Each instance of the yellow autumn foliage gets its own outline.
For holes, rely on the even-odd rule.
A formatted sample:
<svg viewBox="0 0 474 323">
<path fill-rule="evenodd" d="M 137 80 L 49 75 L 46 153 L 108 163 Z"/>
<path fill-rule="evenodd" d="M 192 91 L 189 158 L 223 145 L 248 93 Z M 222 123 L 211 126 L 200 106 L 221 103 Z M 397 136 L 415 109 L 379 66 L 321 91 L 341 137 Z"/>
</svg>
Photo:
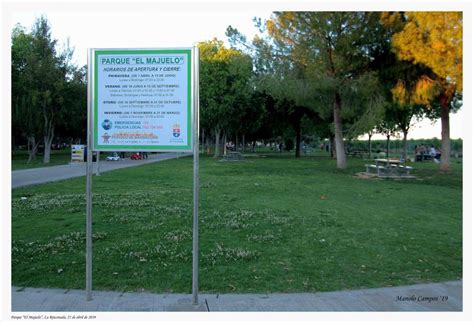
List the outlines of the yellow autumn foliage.
<svg viewBox="0 0 474 323">
<path fill-rule="evenodd" d="M 402 18 L 400 14 L 399 13 L 385 12 L 381 12 L 380 15 L 380 22 L 386 27 L 390 27 L 395 28 L 403 24 Z"/>
<path fill-rule="evenodd" d="M 233 58 L 238 57 L 242 57 L 242 53 L 232 48 L 226 48 L 223 42 L 215 38 L 209 41 L 199 42 L 198 45 L 200 52 L 200 59 L 204 61 L 228 61 Z"/>
<path fill-rule="evenodd" d="M 410 94 L 406 87 L 405 81 L 399 80 L 395 86 L 391 91 L 393 97 L 395 101 L 402 105 L 406 105 L 410 103 Z"/>
<path fill-rule="evenodd" d="M 419 104 L 427 106 L 430 106 L 432 98 L 436 96 L 440 93 L 440 88 L 439 84 L 435 81 L 426 76 L 421 76 L 416 82 L 413 88 L 408 88 L 405 81 L 399 79 L 395 87 L 391 90 L 394 100 L 401 105 L 412 105 Z"/>
<path fill-rule="evenodd" d="M 393 46 L 397 54 L 400 59 L 410 61 L 428 66 L 442 80 L 446 83 L 446 87 L 461 92 L 463 87 L 463 76 L 462 72 L 463 62 L 463 46 L 462 37 L 463 33 L 462 12 L 406 12 L 405 15 L 407 19 L 403 29 L 393 36 Z M 427 94 L 433 91 L 432 85 L 426 80 L 421 80 L 417 90 L 423 91 L 417 95 L 422 102 Z M 382 13 L 381 18 L 382 22 L 392 23 L 396 18 L 387 13 Z"/>
<path fill-rule="evenodd" d="M 430 106 L 432 98 L 436 96 L 440 93 L 440 89 L 439 84 L 435 81 L 426 76 L 423 76 L 417 80 L 414 90 L 411 97 L 411 104 L 415 103 L 427 106 Z"/>
<path fill-rule="evenodd" d="M 295 45 L 294 41 L 291 37 L 287 37 L 287 33 L 291 33 L 295 31 L 295 26 L 291 24 L 295 18 L 295 12 L 287 11 L 281 13 L 277 16 L 275 16 L 270 19 L 266 21 L 266 25 L 269 35 L 276 40 L 289 45 Z"/>
</svg>

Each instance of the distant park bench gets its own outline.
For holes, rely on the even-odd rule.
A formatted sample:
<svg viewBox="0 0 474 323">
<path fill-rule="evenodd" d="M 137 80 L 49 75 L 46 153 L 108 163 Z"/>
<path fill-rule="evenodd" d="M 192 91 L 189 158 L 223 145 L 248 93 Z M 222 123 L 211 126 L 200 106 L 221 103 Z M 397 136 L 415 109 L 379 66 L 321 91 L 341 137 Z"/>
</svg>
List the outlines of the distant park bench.
<svg viewBox="0 0 474 323">
<path fill-rule="evenodd" d="M 369 156 L 369 152 L 366 150 L 349 150 L 347 153 L 348 156 L 364 158 Z"/>
<path fill-rule="evenodd" d="M 233 151 L 229 151 L 224 157 L 225 160 L 228 161 L 235 161 L 242 160 L 243 158 L 242 154 L 239 152 Z"/>
</svg>

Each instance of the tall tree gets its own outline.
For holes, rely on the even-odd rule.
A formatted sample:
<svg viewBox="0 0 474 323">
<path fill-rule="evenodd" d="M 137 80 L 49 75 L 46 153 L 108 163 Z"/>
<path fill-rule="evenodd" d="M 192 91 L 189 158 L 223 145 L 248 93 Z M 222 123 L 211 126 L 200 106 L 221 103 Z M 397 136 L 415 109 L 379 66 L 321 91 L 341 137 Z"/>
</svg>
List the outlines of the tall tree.
<svg viewBox="0 0 474 323">
<path fill-rule="evenodd" d="M 58 117 L 61 122 L 57 124 L 55 132 L 58 138 L 60 138 L 68 142 L 84 142 L 87 136 L 86 132 L 87 126 L 87 101 L 86 66 L 74 71 L 70 76 L 67 83 L 65 84 L 63 97 L 64 99 L 64 105 L 68 109 L 61 109 L 60 113 Z"/>
<path fill-rule="evenodd" d="M 43 162 L 46 164 L 50 162 L 51 145 L 55 135 L 55 129 L 60 117 L 62 108 L 64 109 L 65 96 L 68 80 L 74 67 L 70 64 L 73 52 L 68 46 L 61 52 L 58 51 L 58 47 L 57 40 L 53 39 L 51 35 L 51 28 L 48 21 L 45 17 L 40 17 L 35 23 L 32 32 L 34 40 L 32 49 L 36 56 L 37 62 L 35 72 L 35 88 L 42 113 L 44 150 Z"/>
<path fill-rule="evenodd" d="M 462 12 L 407 12 L 402 13 L 387 14 L 385 18 L 396 22 L 400 20 L 404 22 L 402 30 L 393 36 L 393 46 L 395 51 L 400 59 L 425 65 L 433 70 L 434 76 L 424 75 L 417 85 L 415 95 L 416 103 L 432 106 L 439 105 L 442 130 L 441 136 L 442 140 L 440 169 L 449 170 L 450 144 L 449 115 L 453 99 L 462 92 L 463 87 L 462 68 L 463 51 L 462 46 L 463 25 Z"/>
<path fill-rule="evenodd" d="M 220 153 L 220 138 L 225 134 L 230 134 L 232 130 L 236 130 L 243 109 L 249 104 L 251 97 L 251 90 L 250 81 L 252 73 L 252 65 L 251 58 L 237 50 L 226 48 L 221 40 L 213 39 L 213 40 L 199 43 L 198 46 L 200 50 L 200 83 L 201 87 L 200 96 L 201 114 L 203 127 L 212 131 L 215 139 L 215 149 L 214 156 L 218 157 Z"/>
<path fill-rule="evenodd" d="M 264 127 L 264 124 L 266 116 L 265 102 L 265 98 L 261 93 L 256 91 L 252 91 L 250 98 L 250 100 L 243 105 L 242 109 L 240 109 L 240 114 L 239 118 L 240 122 L 234 123 L 235 133 L 236 137 L 241 136 L 241 141 L 244 152 L 245 150 L 245 145 L 249 140 L 264 139 L 262 138 L 256 138 L 257 134 L 261 134 L 260 128 Z"/>
<path fill-rule="evenodd" d="M 395 124 L 398 131 L 402 132 L 403 136 L 403 149 L 402 158 L 407 161 L 407 141 L 408 133 L 414 122 L 419 121 L 423 118 L 425 110 L 425 106 L 415 103 L 411 96 L 414 92 L 407 83 L 411 83 L 411 80 L 404 81 L 400 79 L 390 93 L 392 93 L 392 103 L 387 106 L 387 114 L 389 114 L 391 119 Z"/>
<path fill-rule="evenodd" d="M 297 54 L 297 44 L 284 42 L 277 38 L 269 36 L 267 26 L 261 19 L 253 19 L 261 31 L 261 36 L 255 36 L 252 42 L 248 43 L 246 37 L 233 27 L 229 26 L 226 33 L 233 48 L 238 48 L 252 56 L 254 65 L 254 71 L 256 78 L 256 90 L 267 99 L 267 103 L 271 102 L 271 104 L 265 104 L 267 118 L 264 127 L 257 133 L 267 135 L 271 133 L 273 138 L 282 137 L 288 140 L 295 138 L 295 158 L 301 157 L 301 144 L 305 129 L 317 129 L 322 133 L 327 133 L 327 124 L 333 121 L 330 111 L 327 107 L 330 103 L 325 86 L 314 81 L 312 70 L 308 70 L 308 66 L 302 62 Z M 303 121 L 316 123 L 311 127 L 303 126 Z"/>
<path fill-rule="evenodd" d="M 403 19 L 395 19 L 400 17 L 385 13 L 380 13 L 383 37 L 380 49 L 371 64 L 372 69 L 377 70 L 380 81 L 386 101 L 384 115 L 393 121 L 398 131 L 403 134 L 403 151 L 402 158 L 407 160 L 407 137 L 410 129 L 414 123 L 422 119 L 425 115 L 426 110 L 424 105 L 417 103 L 416 90 L 420 83 L 420 79 L 425 75 L 429 75 L 433 74 L 431 69 L 421 64 L 409 64 L 405 61 L 400 60 L 394 52 L 392 48 L 392 41 L 393 35 L 399 32 L 403 29 L 404 23 Z"/>
<path fill-rule="evenodd" d="M 344 111 L 351 101 L 363 87 L 368 87 L 360 80 L 364 79 L 370 84 L 377 84 L 371 81 L 377 77 L 368 68 L 372 57 L 372 53 L 378 46 L 380 34 L 380 26 L 378 17 L 375 13 L 353 12 L 275 12 L 271 19 L 266 23 L 270 35 L 278 42 L 290 45 L 293 49 L 293 57 L 310 71 L 312 80 L 323 89 L 330 97 L 332 108 L 337 164 L 338 168 L 346 168 L 346 157 L 344 145 L 344 131 L 343 122 L 345 113 L 351 114 L 355 111 Z M 375 98 L 380 96 L 377 91 L 370 91 L 373 98 L 373 108 L 378 107 L 381 100 Z"/>
<path fill-rule="evenodd" d="M 265 58 L 272 61 L 272 68 L 263 73 L 259 74 L 258 80 L 259 80 L 257 89 L 265 92 L 269 94 L 276 100 L 276 104 L 272 106 L 273 110 L 271 112 L 278 120 L 280 135 L 284 132 L 295 138 L 295 157 L 299 158 L 301 155 L 302 127 L 303 117 L 315 114 L 315 111 L 322 106 L 321 102 L 317 102 L 316 97 L 318 93 L 316 89 L 312 89 L 310 81 L 306 79 L 304 70 L 296 64 L 289 63 L 288 59 L 283 57 L 275 57 L 274 54 Z M 259 54 L 260 60 L 264 57 L 261 52 Z M 289 127 L 292 131 L 284 131 Z"/>
<path fill-rule="evenodd" d="M 41 130 L 41 112 L 37 105 L 37 92 L 35 91 L 34 82 L 36 62 L 36 57 L 32 49 L 34 42 L 32 35 L 27 33 L 23 27 L 17 25 L 12 32 L 12 45 L 11 49 L 12 61 L 12 131 L 13 139 L 17 142 L 21 141 L 17 136 L 26 138 L 29 156 L 28 163 L 35 159 L 40 142 Z"/>
<path fill-rule="evenodd" d="M 385 110 L 385 113 L 383 121 L 379 124 L 377 125 L 376 129 L 378 133 L 385 135 L 387 139 L 386 144 L 386 158 L 390 158 L 390 138 L 396 135 L 398 130 L 396 122 L 392 113 L 390 112 L 396 111 L 395 109 L 393 110 Z"/>
<path fill-rule="evenodd" d="M 35 22 L 31 32 L 27 34 L 22 27 L 15 28 L 12 37 L 12 76 L 13 94 L 12 101 L 14 126 L 24 129 L 23 133 L 28 139 L 29 146 L 33 147 L 30 154 L 30 159 L 34 157 L 35 151 L 39 143 L 38 138 L 41 134 L 44 145 L 44 152 L 43 163 L 49 163 L 52 142 L 55 137 L 55 131 L 58 123 L 62 122 L 61 117 L 69 118 L 68 114 L 72 106 L 78 106 L 70 102 L 84 102 L 81 98 L 84 94 L 75 92 L 78 97 L 71 97 L 71 87 L 78 80 L 74 73 L 78 70 L 71 62 L 73 51 L 67 44 L 62 50 L 58 50 L 58 43 L 51 35 L 51 27 L 45 17 L 40 17 Z"/>
</svg>

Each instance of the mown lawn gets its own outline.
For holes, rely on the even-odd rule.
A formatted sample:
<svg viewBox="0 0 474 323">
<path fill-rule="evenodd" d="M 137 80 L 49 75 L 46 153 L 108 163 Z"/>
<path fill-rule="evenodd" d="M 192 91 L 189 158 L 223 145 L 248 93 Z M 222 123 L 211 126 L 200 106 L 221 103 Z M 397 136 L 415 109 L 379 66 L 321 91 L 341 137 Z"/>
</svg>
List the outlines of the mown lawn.
<svg viewBox="0 0 474 323">
<path fill-rule="evenodd" d="M 71 149 L 64 149 L 62 150 L 51 150 L 50 163 L 48 164 L 43 164 L 43 155 L 41 154 L 37 155 L 36 159 L 35 159 L 28 163 L 28 152 L 24 150 L 17 150 L 12 154 L 11 161 L 11 170 L 18 170 L 31 168 L 46 167 L 52 166 L 63 165 L 68 164 L 71 160 Z"/>
<path fill-rule="evenodd" d="M 454 162 L 452 171 L 441 174 L 434 163 L 415 163 L 413 173 L 418 179 L 404 181 L 359 178 L 354 174 L 364 171 L 366 161 L 351 158 L 345 171 L 337 170 L 333 159 L 320 156 L 306 156 L 298 160 L 286 154 L 254 154 L 242 162 L 224 162 L 200 156 L 200 290 L 204 292 L 286 292 L 323 291 L 400 285 L 462 279 L 462 164 Z M 106 173 L 94 178 L 94 247 L 93 288 L 102 290 L 172 292 L 191 292 L 192 190 L 192 158 L 182 158 Z M 12 190 L 12 282 L 16 286 L 73 288 L 83 289 L 85 285 L 85 177 L 66 181 Z"/>
<path fill-rule="evenodd" d="M 68 149 L 56 150 L 51 150 L 50 163 L 45 165 L 43 162 L 43 157 L 42 152 L 33 160 L 28 163 L 29 156 L 27 151 L 23 150 L 16 150 L 11 159 L 11 170 L 19 170 L 32 168 L 47 167 L 54 166 L 70 164 L 71 160 L 71 150 L 69 147 Z M 104 152 L 100 154 L 100 161 L 105 160 L 109 154 Z"/>
</svg>

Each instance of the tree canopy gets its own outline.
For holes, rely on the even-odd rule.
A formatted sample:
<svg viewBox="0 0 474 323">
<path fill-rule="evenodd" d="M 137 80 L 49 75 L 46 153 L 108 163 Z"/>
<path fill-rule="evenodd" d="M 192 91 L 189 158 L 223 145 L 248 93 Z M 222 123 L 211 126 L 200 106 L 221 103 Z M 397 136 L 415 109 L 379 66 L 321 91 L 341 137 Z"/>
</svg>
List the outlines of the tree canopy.
<svg viewBox="0 0 474 323">
<path fill-rule="evenodd" d="M 295 96 L 302 98 L 308 104 L 313 104 L 313 109 L 317 109 L 321 116 L 327 115 L 328 106 L 332 111 L 333 131 L 335 136 L 337 164 L 339 168 L 346 168 L 346 158 L 343 138 L 348 127 L 344 125 L 346 121 L 356 124 L 359 120 L 358 116 L 366 116 L 360 121 L 365 124 L 369 123 L 368 117 L 376 116 L 375 110 L 382 108 L 383 98 L 379 93 L 378 88 L 377 76 L 369 67 L 374 54 L 378 49 L 381 38 L 381 30 L 378 15 L 374 13 L 358 12 L 275 12 L 266 24 L 268 32 L 278 50 L 275 55 L 287 57 L 287 64 L 293 67 L 293 71 L 301 70 L 305 78 L 299 77 L 303 84 L 296 87 L 300 90 Z M 315 102 L 326 102 L 317 106 Z M 360 127 L 352 127 L 353 132 Z M 312 100 L 307 97 L 312 96 Z"/>
<path fill-rule="evenodd" d="M 422 64 L 432 69 L 435 74 L 446 82 L 446 85 L 452 86 L 454 91 L 462 92 L 463 84 L 463 70 L 462 21 L 462 12 L 410 12 L 405 14 L 407 20 L 402 30 L 393 36 L 393 45 L 396 52 L 400 59 L 405 60 L 412 61 L 416 64 Z"/>
<path fill-rule="evenodd" d="M 462 12 L 302 12 L 283 11 L 274 13 L 266 20 L 254 19 L 261 32 L 250 41 L 230 25 L 226 31 L 231 47 L 227 48 L 222 41 L 214 39 L 197 43 L 200 50 L 200 127 L 207 138 L 215 138 L 215 156 L 219 156 L 222 139 L 245 138 L 252 140 L 272 138 L 279 141 L 296 141 L 295 157 L 300 155 L 300 144 L 304 137 L 310 138 L 308 131 L 334 143 L 338 169 L 346 167 L 346 142 L 377 129 L 387 135 L 403 132 L 406 158 L 406 138 L 413 121 L 427 116 L 434 119 L 441 118 L 442 126 L 441 169 L 449 168 L 449 112 L 459 108 L 463 87 Z M 60 137 L 79 138 L 85 137 L 86 107 L 86 70 L 72 64 L 73 49 L 66 45 L 61 47 L 51 35 L 51 28 L 45 17 L 37 19 L 30 33 L 19 25 L 12 32 L 12 117 L 14 142 L 27 142 L 33 158 L 40 142 L 45 144 L 44 162 L 48 162 L 52 139 Z"/>
<path fill-rule="evenodd" d="M 213 40 L 199 43 L 198 45 L 200 52 L 200 82 L 201 86 L 200 91 L 201 127 L 212 133 L 216 138 L 215 156 L 219 156 L 219 140 L 222 135 L 230 135 L 238 131 L 241 126 L 240 120 L 244 119 L 249 110 L 252 91 L 250 84 L 252 73 L 252 62 L 250 57 L 234 49 L 226 48 L 221 40 L 213 39 Z"/>
<path fill-rule="evenodd" d="M 403 84 L 399 84 L 398 89 L 395 89 L 398 97 L 409 97 L 412 103 L 426 105 L 435 109 L 439 106 L 442 126 L 441 169 L 445 170 L 449 169 L 450 145 L 449 122 L 449 113 L 452 107 L 451 103 L 456 96 L 462 93 L 463 80 L 462 69 L 463 65 L 462 26 L 462 12 L 406 12 L 404 13 L 386 13 L 381 16 L 386 24 L 397 25 L 401 26 L 399 31 L 393 35 L 393 48 L 398 57 L 402 60 L 409 61 L 415 64 L 421 64 L 429 68 L 431 73 L 424 74 L 416 80 L 416 84 L 409 95 Z"/>
<path fill-rule="evenodd" d="M 30 148 L 30 160 L 35 157 L 36 151 L 40 142 L 44 143 L 44 163 L 49 163 L 51 144 L 58 134 L 56 130 L 65 130 L 60 135 L 67 137 L 82 135 L 86 112 L 86 95 L 85 70 L 78 68 L 71 62 L 73 51 L 66 43 L 61 50 L 57 40 L 52 38 L 50 25 L 45 17 L 41 17 L 36 20 L 32 29 L 29 33 L 21 26 L 17 26 L 12 33 L 12 105 L 13 135 L 19 137 L 14 140 L 21 141 L 22 137 L 26 139 Z"/>
</svg>

